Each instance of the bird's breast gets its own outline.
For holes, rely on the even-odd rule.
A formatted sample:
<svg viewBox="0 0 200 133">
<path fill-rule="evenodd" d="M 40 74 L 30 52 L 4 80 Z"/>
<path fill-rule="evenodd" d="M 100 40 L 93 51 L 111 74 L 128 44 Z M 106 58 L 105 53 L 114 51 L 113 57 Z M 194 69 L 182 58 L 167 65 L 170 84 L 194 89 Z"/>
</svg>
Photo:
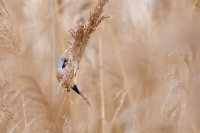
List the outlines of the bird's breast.
<svg viewBox="0 0 200 133">
<path fill-rule="evenodd" d="M 62 79 L 65 74 L 67 71 L 67 70 L 61 68 L 57 68 L 57 78 L 58 80 Z"/>
</svg>

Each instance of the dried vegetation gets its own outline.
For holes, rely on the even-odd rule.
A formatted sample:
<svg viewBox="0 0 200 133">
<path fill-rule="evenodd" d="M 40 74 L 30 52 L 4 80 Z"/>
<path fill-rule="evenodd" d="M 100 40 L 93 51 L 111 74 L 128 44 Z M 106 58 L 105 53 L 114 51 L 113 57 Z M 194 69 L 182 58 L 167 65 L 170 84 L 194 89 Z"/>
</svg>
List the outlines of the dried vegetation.
<svg viewBox="0 0 200 133">
<path fill-rule="evenodd" d="M 199 87 L 200 73 L 199 68 L 200 64 L 199 60 L 200 54 L 199 50 L 200 34 L 199 22 L 200 0 L 153 0 L 149 1 L 133 0 L 113 0 L 108 1 L 104 0 L 67 0 L 25 0 L 5 0 L 7 1 L 0 0 L 0 132 L 17 133 L 33 133 L 38 132 L 45 133 L 81 133 L 168 133 L 200 133 L 200 128 Z M 66 98 L 65 93 L 56 90 L 59 85 L 55 76 L 55 68 L 57 59 L 61 56 L 68 56 L 71 62 L 69 65 L 70 71 L 65 77 L 63 82 L 70 82 L 75 76 L 82 89 L 93 102 L 93 107 L 89 108 L 75 93 L 71 92 L 70 99 Z M 106 16 L 101 13 L 110 15 L 111 17 L 101 22 Z M 66 101 L 62 102 L 65 97 Z"/>
</svg>

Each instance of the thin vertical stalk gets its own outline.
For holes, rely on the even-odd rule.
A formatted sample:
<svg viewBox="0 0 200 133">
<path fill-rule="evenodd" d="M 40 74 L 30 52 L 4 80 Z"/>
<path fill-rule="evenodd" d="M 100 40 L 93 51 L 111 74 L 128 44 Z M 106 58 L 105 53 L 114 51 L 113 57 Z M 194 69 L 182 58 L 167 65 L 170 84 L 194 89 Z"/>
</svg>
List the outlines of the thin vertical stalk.
<svg viewBox="0 0 200 133">
<path fill-rule="evenodd" d="M 94 133 L 94 129 L 95 117 L 95 109 L 93 106 L 92 108 L 88 108 L 88 110 L 90 118 L 90 123 L 89 121 L 90 125 L 89 123 L 88 126 L 89 132 L 87 133 Z M 92 99 L 94 99 L 93 97 Z M 91 97 L 91 96 L 90 95 L 90 97 Z M 91 125 L 91 123 L 92 123 L 92 124 Z"/>
<path fill-rule="evenodd" d="M 105 97 L 104 93 L 103 80 L 103 69 L 102 54 L 102 43 L 101 36 L 99 36 L 99 72 L 100 84 L 100 88 L 101 104 L 101 109 L 102 125 L 102 133 L 105 133 L 106 131 L 106 126 L 105 111 Z"/>
<path fill-rule="evenodd" d="M 153 5 L 152 0 L 150 0 L 150 5 L 149 20 L 149 26 L 150 24 L 148 31 L 148 39 L 147 39 L 150 44 L 148 48 L 150 52 L 149 55 L 150 62 L 151 60 L 153 63 L 154 58 L 153 60 L 153 55 L 155 47 L 156 44 L 152 44 L 153 41 L 154 43 L 153 38 L 154 33 L 153 29 L 154 31 L 153 27 L 154 27 L 153 19 L 152 14 L 153 16 L 152 11 Z M 146 86 L 145 91 L 145 96 L 148 101 L 149 99 L 149 92 L 150 94 L 149 90 L 150 92 L 149 88 L 150 90 L 149 86 Z M 149 73 L 152 74 L 153 70 L 152 64 L 151 62 L 148 66 L 149 70 L 147 70 L 151 72 Z M 151 109 L 147 108 L 145 111 L 145 116 L 147 119 L 150 114 L 148 113 L 150 112 L 149 110 Z"/>
<path fill-rule="evenodd" d="M 50 6 L 50 12 L 51 28 L 50 26 L 51 32 L 51 41 L 52 57 L 52 102 L 54 107 L 56 107 L 57 103 L 56 96 L 56 70 L 55 65 L 56 59 L 55 61 L 56 53 L 56 49 L 55 45 L 56 39 L 56 24 L 55 11 L 54 0 L 49 0 Z"/>
<path fill-rule="evenodd" d="M 114 54 L 117 56 L 115 56 L 117 61 L 118 61 L 120 69 L 118 70 L 121 71 L 122 78 L 124 81 L 124 90 L 125 90 L 122 94 L 121 96 L 122 100 L 121 99 L 120 104 L 116 110 L 112 119 L 109 130 L 111 133 L 111 129 L 113 126 L 118 114 L 120 111 L 125 101 L 125 97 L 127 96 L 131 106 L 132 105 L 134 104 L 134 100 L 130 91 L 130 88 L 128 86 L 128 79 L 125 71 L 123 66 L 123 62 L 121 61 L 123 61 L 122 57 L 120 53 L 120 49 L 118 45 L 114 45 L 112 42 L 111 44 L 113 48 Z"/>
<path fill-rule="evenodd" d="M 24 122 L 25 130 L 27 126 L 26 112 L 25 107 L 25 101 L 24 103 L 25 99 L 24 101 L 24 95 L 22 94 L 21 98 L 22 96 L 22 106 L 23 110 Z"/>
</svg>

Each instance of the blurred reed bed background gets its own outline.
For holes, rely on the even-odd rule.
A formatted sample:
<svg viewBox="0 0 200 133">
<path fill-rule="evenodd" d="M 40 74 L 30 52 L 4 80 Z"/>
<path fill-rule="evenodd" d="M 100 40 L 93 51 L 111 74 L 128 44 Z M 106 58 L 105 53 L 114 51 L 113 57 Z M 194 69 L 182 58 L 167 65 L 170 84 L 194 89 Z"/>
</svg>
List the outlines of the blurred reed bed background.
<svg viewBox="0 0 200 133">
<path fill-rule="evenodd" d="M 0 4 L 0 76 L 0 132 L 16 133 L 27 132 L 66 133 L 70 132 L 75 133 L 165 133 L 199 133 L 200 116 L 199 99 L 200 94 L 199 87 L 200 74 L 199 67 L 199 20 L 200 2 L 196 0 L 189 1 L 183 0 L 128 0 L 124 1 L 120 0 L 111 0 L 105 5 L 103 14 L 111 16 L 104 20 L 97 28 L 89 40 L 77 74 L 77 82 L 94 104 L 91 108 L 73 92 L 70 94 L 73 105 L 68 98 L 64 106 L 61 117 L 55 124 L 57 116 L 65 94 L 62 90 L 56 92 L 58 84 L 55 73 L 57 61 L 67 47 L 67 42 L 72 39 L 68 30 L 76 26 L 77 19 L 87 23 L 88 15 L 98 1 L 94 0 L 14 0 L 7 0 Z"/>
</svg>

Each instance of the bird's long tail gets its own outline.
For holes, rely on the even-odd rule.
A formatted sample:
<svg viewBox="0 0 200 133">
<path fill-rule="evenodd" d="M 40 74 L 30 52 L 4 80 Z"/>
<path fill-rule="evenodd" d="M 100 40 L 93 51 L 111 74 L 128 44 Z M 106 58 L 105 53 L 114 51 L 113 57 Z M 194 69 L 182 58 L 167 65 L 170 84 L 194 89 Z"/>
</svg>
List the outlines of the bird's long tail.
<svg viewBox="0 0 200 133">
<path fill-rule="evenodd" d="M 70 87 L 78 94 L 79 94 L 80 97 L 90 106 L 92 106 L 92 102 L 91 101 L 79 87 L 75 84 L 74 84 Z"/>
</svg>

